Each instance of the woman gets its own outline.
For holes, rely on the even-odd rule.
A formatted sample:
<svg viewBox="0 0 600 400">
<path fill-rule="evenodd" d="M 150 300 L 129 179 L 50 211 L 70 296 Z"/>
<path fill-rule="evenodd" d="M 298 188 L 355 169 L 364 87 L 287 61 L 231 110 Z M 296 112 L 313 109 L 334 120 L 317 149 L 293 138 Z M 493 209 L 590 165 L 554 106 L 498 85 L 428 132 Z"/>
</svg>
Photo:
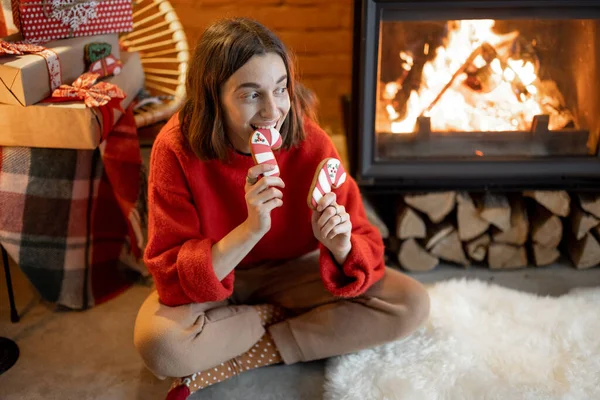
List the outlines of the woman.
<svg viewBox="0 0 600 400">
<path fill-rule="evenodd" d="M 187 100 L 182 110 L 168 122 L 156 139 L 151 156 L 149 187 L 149 239 L 144 259 L 155 280 L 157 291 L 150 295 L 141 308 L 135 326 L 135 344 L 148 368 L 158 376 L 176 377 L 168 399 L 185 399 L 190 393 L 252 368 L 283 362 L 287 364 L 320 359 L 368 348 L 407 336 L 423 324 L 429 313 L 429 298 L 422 284 L 383 264 L 384 244 L 378 231 L 368 222 L 357 184 L 351 177 L 339 188 L 322 197 L 315 212 L 305 204 L 316 166 L 326 157 L 340 158 L 329 136 L 314 121 L 310 99 L 297 83 L 292 59 L 280 40 L 263 25 L 245 18 L 221 20 L 208 28 L 196 47 L 187 77 Z M 270 175 L 268 165 L 253 163 L 248 139 L 257 128 L 275 128 L 282 134 L 283 146 L 274 153 L 281 176 Z"/>
</svg>

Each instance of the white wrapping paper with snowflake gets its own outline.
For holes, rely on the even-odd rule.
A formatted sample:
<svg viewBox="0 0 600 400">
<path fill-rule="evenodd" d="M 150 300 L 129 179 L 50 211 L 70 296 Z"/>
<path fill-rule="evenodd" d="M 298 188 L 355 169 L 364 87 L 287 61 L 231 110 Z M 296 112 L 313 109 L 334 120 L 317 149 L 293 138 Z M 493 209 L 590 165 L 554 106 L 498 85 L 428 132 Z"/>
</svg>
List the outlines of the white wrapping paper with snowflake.
<svg viewBox="0 0 600 400">
<path fill-rule="evenodd" d="M 12 0 L 13 17 L 16 25 L 26 40 L 38 42 L 43 42 L 71 37 L 100 35 L 101 34 L 128 32 L 132 30 L 132 7 L 131 0 Z"/>
</svg>

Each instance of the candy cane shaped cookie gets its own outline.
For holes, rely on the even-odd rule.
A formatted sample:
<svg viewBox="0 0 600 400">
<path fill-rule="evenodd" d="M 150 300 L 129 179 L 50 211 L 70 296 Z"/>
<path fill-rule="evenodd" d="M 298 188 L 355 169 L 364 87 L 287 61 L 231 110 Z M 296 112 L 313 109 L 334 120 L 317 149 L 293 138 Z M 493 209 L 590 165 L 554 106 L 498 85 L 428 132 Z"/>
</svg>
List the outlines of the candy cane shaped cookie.
<svg viewBox="0 0 600 400">
<path fill-rule="evenodd" d="M 340 187 L 346 180 L 347 175 L 343 166 L 339 160 L 335 158 L 325 158 L 319 165 L 315 172 L 312 183 L 310 187 L 307 201 L 308 205 L 311 209 L 316 210 L 319 200 L 327 193 L 331 192 L 331 188 L 336 189 Z"/>
<path fill-rule="evenodd" d="M 265 176 L 279 176 L 280 171 L 276 160 L 272 150 L 276 150 L 280 148 L 282 144 L 282 139 L 280 133 L 275 128 L 265 129 L 260 128 L 256 130 L 251 136 L 249 142 L 253 159 L 256 164 L 271 164 L 275 166 L 275 169 L 264 173 Z"/>
</svg>

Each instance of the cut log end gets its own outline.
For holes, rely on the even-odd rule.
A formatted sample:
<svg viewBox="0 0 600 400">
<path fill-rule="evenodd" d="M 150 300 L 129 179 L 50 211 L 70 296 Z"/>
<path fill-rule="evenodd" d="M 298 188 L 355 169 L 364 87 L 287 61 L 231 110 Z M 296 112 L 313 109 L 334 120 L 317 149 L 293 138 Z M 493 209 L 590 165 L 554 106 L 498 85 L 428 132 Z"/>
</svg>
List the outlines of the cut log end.
<svg viewBox="0 0 600 400">
<path fill-rule="evenodd" d="M 401 244 L 398 256 L 398 260 L 401 266 L 408 271 L 419 272 L 429 271 L 435 268 L 439 263 L 439 259 L 429 253 L 419 245 L 415 239 L 411 237 L 411 239 L 406 240 Z"/>
<path fill-rule="evenodd" d="M 582 209 L 600 219 L 600 194 L 580 193 L 578 196 L 580 204 Z"/>
<path fill-rule="evenodd" d="M 467 243 L 466 246 L 468 256 L 473 260 L 479 262 L 484 261 L 485 257 L 486 257 L 489 245 L 491 243 L 491 239 L 490 235 L 486 233 L 475 239 Z"/>
<path fill-rule="evenodd" d="M 538 203 L 554 214 L 563 217 L 569 216 L 570 210 L 570 195 L 565 191 L 525 191 L 522 195 L 534 199 Z"/>
<path fill-rule="evenodd" d="M 570 217 L 571 227 L 573 234 L 575 234 L 577 240 L 581 239 L 591 230 L 600 224 L 600 219 L 582 209 L 579 205 L 573 205 L 572 208 Z"/>
<path fill-rule="evenodd" d="M 533 242 L 550 248 L 558 246 L 562 239 L 563 231 L 561 218 L 551 213 L 543 207 L 539 206 L 535 208 L 534 214 L 531 219 L 531 238 Z"/>
<path fill-rule="evenodd" d="M 474 239 L 484 233 L 489 228 L 489 222 L 481 217 L 471 197 L 468 193 L 461 193 L 457 195 L 457 221 L 459 237 L 462 241 L 468 241 Z"/>
<path fill-rule="evenodd" d="M 594 267 L 600 265 L 600 244 L 596 238 L 592 233 L 587 233 L 581 240 L 577 240 L 574 234 L 568 235 L 568 249 L 570 258 L 574 266 L 579 269 L 584 269 Z"/>
<path fill-rule="evenodd" d="M 431 254 L 447 261 L 459 264 L 467 267 L 470 263 L 465 254 L 456 229 L 451 232 L 436 243 L 430 250 Z"/>
<path fill-rule="evenodd" d="M 426 238 L 426 226 L 422 218 L 410 207 L 407 206 L 401 209 L 397 215 L 397 228 L 396 235 L 399 239 L 422 238 Z"/>
<path fill-rule="evenodd" d="M 506 231 L 510 229 L 511 221 L 511 209 L 509 201 L 505 195 L 486 192 L 482 198 L 478 202 L 478 209 L 480 217 L 492 224 L 502 231 Z"/>
<path fill-rule="evenodd" d="M 511 215 L 510 220 L 510 227 L 506 230 L 502 231 L 496 229 L 493 234 L 493 239 L 495 242 L 519 245 L 524 245 L 527 241 L 529 230 L 529 221 L 524 202 L 522 198 L 514 198 L 510 200 Z"/>
<path fill-rule="evenodd" d="M 451 234 L 455 229 L 453 225 L 449 223 L 445 223 L 437 225 L 430 226 L 425 240 L 425 249 L 429 251 L 447 236 Z"/>
<path fill-rule="evenodd" d="M 516 246 L 508 244 L 496 243 L 492 243 L 488 250 L 488 262 L 490 269 L 513 269 L 527 267 L 528 263 L 527 253 L 524 246 Z"/>
<path fill-rule="evenodd" d="M 536 266 L 545 266 L 549 265 L 553 263 L 558 259 L 560 255 L 560 251 L 556 248 L 546 247 L 535 242 L 532 246 L 532 254 L 533 260 Z"/>
<path fill-rule="evenodd" d="M 434 192 L 430 193 L 405 195 L 404 197 L 405 203 L 427 215 L 431 222 L 436 223 L 440 222 L 454 209 L 456 200 L 456 192 Z"/>
</svg>

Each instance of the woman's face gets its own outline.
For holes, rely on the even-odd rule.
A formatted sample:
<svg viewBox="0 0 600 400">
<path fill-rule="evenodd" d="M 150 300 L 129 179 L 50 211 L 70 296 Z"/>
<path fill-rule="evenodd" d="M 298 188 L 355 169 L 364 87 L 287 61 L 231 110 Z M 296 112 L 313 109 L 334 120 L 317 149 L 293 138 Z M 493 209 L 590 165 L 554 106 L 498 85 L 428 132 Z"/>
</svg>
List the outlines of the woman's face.
<svg viewBox="0 0 600 400">
<path fill-rule="evenodd" d="M 222 108 L 224 112 L 225 131 L 230 141 L 237 150 L 246 153 L 250 153 L 249 138 L 256 128 L 269 128 L 274 127 L 279 131 L 290 109 L 290 100 L 287 88 L 287 74 L 284 62 L 277 53 L 268 53 L 264 55 L 255 55 L 232 75 L 221 87 L 221 94 Z"/>
</svg>

